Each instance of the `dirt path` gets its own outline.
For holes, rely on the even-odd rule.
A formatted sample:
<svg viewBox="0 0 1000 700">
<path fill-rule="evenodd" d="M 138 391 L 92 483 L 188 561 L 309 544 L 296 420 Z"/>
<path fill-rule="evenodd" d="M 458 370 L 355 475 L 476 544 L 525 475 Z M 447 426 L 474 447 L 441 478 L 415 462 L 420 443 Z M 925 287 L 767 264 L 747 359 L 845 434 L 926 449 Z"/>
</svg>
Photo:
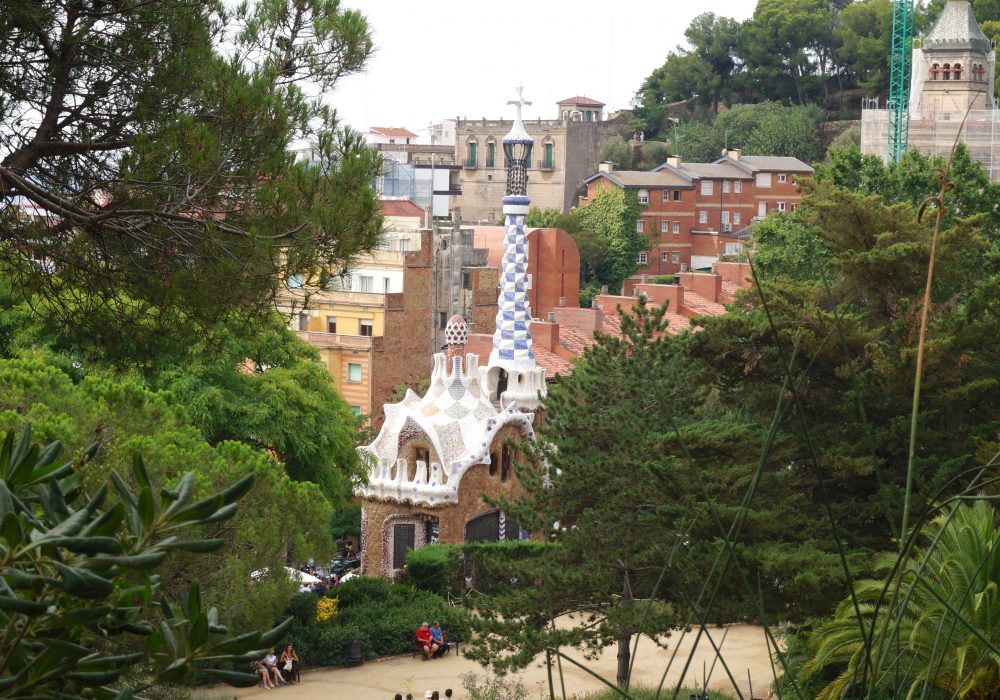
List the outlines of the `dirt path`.
<svg viewBox="0 0 1000 700">
<path fill-rule="evenodd" d="M 425 689 L 439 690 L 443 699 L 446 687 L 455 690 L 454 699 L 467 700 L 468 695 L 462 688 L 462 676 L 468 673 L 485 674 L 481 666 L 451 652 L 446 658 L 426 661 L 408 656 L 392 657 L 366 663 L 359 667 L 315 670 L 304 673 L 300 684 L 273 690 L 258 689 L 240 690 L 217 688 L 197 696 L 204 699 L 241 698 L 291 700 L 391 700 L 395 693 L 413 693 L 415 700 L 422 700 Z M 725 628 L 709 627 L 708 631 L 717 645 L 722 644 L 722 656 L 734 677 L 745 700 L 749 700 L 748 671 L 756 698 L 766 698 L 773 677 L 764 632 L 759 626 L 732 625 Z M 635 685 L 654 686 L 658 685 L 675 647 L 678 651 L 667 677 L 667 684 L 675 684 L 691 650 L 695 635 L 675 632 L 667 650 L 660 649 L 646 639 L 640 641 L 633 677 Z M 711 644 L 703 635 L 693 656 L 684 685 L 701 687 L 703 674 L 708 672 L 715 657 Z M 601 689 L 602 684 L 584 671 L 564 662 L 563 666 L 567 695 L 584 693 Z M 517 674 L 535 699 L 546 688 L 545 681 L 547 675 L 543 664 L 536 663 Z M 608 679 L 614 680 L 616 664 L 616 649 L 606 648 L 598 660 L 588 661 L 574 653 L 569 654 Z M 737 696 L 720 661 L 711 673 L 708 686 Z"/>
</svg>

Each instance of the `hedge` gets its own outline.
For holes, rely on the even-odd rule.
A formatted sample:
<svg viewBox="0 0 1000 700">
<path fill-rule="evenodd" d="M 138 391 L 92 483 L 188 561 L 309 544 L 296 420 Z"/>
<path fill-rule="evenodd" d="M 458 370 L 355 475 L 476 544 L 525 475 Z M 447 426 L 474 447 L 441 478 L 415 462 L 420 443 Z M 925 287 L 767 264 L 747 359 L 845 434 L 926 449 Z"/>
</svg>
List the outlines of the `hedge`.
<svg viewBox="0 0 1000 700">
<path fill-rule="evenodd" d="M 338 599 L 337 612 L 329 621 L 318 622 L 315 615 L 316 605 L 321 596 L 309 593 L 298 594 L 290 601 L 286 613 L 296 621 L 282 644 L 293 643 L 304 666 L 337 666 L 345 664 L 348 644 L 353 639 L 360 639 L 365 645 L 366 658 L 410 653 L 415 632 L 422 622 L 439 621 L 443 629 L 462 639 L 469 639 L 467 612 L 451 606 L 438 595 L 403 584 L 391 584 L 381 578 L 357 577 L 327 592 L 326 596 Z"/>
</svg>

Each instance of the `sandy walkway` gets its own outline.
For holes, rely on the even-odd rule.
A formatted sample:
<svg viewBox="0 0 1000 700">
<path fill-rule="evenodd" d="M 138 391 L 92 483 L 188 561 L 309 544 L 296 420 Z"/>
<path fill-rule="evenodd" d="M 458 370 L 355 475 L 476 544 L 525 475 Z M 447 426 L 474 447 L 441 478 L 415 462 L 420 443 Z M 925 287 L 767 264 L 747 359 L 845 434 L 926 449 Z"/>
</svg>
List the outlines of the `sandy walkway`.
<svg viewBox="0 0 1000 700">
<path fill-rule="evenodd" d="M 454 689 L 456 698 L 464 700 L 469 696 L 462 688 L 461 675 L 472 672 L 482 676 L 484 669 L 473 662 L 452 652 L 446 658 L 424 662 L 408 655 L 367 662 L 360 667 L 316 670 L 304 673 L 300 684 L 273 690 L 257 689 L 242 690 L 217 688 L 202 694 L 200 698 L 241 698 L 289 700 L 391 700 L 394 694 L 412 692 L 416 700 L 422 700 L 425 689 L 437 690 Z M 708 630 L 717 646 L 728 629 L 722 648 L 722 656 L 731 671 L 744 698 L 749 699 L 747 674 L 749 670 L 755 697 L 766 698 L 773 675 L 762 628 L 745 625 L 732 625 L 722 629 L 711 626 Z M 668 651 L 660 649 L 645 639 L 640 642 L 633 678 L 636 685 L 657 686 L 675 647 L 679 642 L 679 651 L 668 675 L 668 683 L 675 683 L 691 650 L 695 635 L 674 632 Z M 711 645 L 703 636 L 696 649 L 687 676 L 687 686 L 702 685 L 703 669 L 711 668 L 714 655 Z M 579 668 L 563 663 L 567 694 L 600 690 L 601 683 Z M 615 678 L 616 650 L 611 646 L 596 661 L 587 661 L 576 655 L 586 666 L 610 679 Z M 520 672 L 519 676 L 530 691 L 545 689 L 546 672 L 543 665 L 536 664 Z M 708 687 L 735 694 L 720 661 L 711 674 Z"/>
</svg>

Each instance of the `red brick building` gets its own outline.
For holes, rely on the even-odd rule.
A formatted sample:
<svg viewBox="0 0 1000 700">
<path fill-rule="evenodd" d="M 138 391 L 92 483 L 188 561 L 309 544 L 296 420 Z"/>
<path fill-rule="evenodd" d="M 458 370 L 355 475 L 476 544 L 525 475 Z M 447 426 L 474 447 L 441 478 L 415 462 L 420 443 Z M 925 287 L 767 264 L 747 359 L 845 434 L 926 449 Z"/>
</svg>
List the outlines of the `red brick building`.
<svg viewBox="0 0 1000 700">
<path fill-rule="evenodd" d="M 537 228 L 528 230 L 527 237 L 528 248 L 528 271 L 531 281 L 528 297 L 532 314 L 535 318 L 544 318 L 556 307 L 579 304 L 580 284 L 580 258 L 577 246 L 571 235 L 556 228 Z M 476 226 L 475 231 L 475 248 L 487 250 L 487 266 L 499 269 L 502 265 L 504 228 L 500 226 Z"/>
<path fill-rule="evenodd" d="M 617 171 L 609 164 L 602 164 L 600 171 L 585 180 L 588 194 L 580 199 L 583 206 L 602 188 L 619 187 L 636 191 L 644 208 L 636 230 L 649 236 L 652 243 L 649 252 L 640 254 L 636 273 L 626 284 L 626 294 L 645 275 L 673 274 L 690 270 L 710 268 L 722 255 L 738 255 L 747 236 L 746 228 L 753 222 L 775 211 L 793 211 L 802 197 L 794 178 L 812 175 L 812 168 L 794 157 L 743 156 L 737 148 L 713 163 L 684 163 L 676 156 L 651 171 Z"/>
</svg>

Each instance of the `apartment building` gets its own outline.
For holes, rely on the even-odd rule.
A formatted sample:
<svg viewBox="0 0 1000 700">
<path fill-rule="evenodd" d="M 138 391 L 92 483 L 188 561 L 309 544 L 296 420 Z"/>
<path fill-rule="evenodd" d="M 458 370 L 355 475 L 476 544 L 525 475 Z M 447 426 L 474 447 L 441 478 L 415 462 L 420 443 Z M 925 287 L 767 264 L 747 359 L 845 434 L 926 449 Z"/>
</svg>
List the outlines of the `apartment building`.
<svg viewBox="0 0 1000 700">
<path fill-rule="evenodd" d="M 651 171 L 616 171 L 610 163 L 602 163 L 597 173 L 586 179 L 587 193 L 579 202 L 584 206 L 601 188 L 616 187 L 634 190 L 644 208 L 636 230 L 648 236 L 652 243 L 650 250 L 639 255 L 637 271 L 626 284 L 626 293 L 645 275 L 673 274 L 690 270 L 706 270 L 722 257 L 738 255 L 748 237 L 747 226 L 773 212 L 793 211 L 802 199 L 794 178 L 813 174 L 812 168 L 795 157 L 743 156 L 739 149 L 732 149 L 714 163 L 685 163 L 676 156 Z"/>
</svg>

